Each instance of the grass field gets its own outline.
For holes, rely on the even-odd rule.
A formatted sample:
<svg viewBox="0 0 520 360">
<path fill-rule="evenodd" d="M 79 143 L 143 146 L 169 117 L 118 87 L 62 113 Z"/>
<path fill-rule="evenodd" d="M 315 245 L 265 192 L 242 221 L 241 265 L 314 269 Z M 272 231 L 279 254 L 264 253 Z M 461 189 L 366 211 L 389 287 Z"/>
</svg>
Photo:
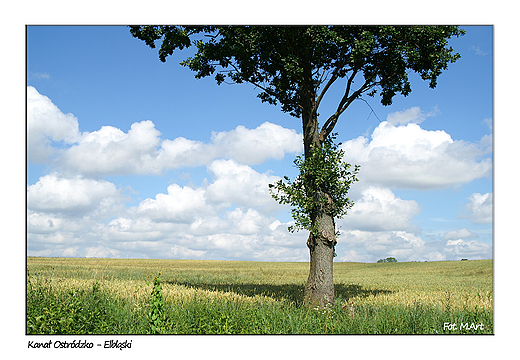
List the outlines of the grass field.
<svg viewBox="0 0 520 360">
<path fill-rule="evenodd" d="M 303 290 L 308 274 L 308 263 L 251 262 L 229 261 L 91 259 L 77 258 L 38 258 L 28 257 L 27 262 L 27 334 L 34 334 L 493 334 L 493 260 L 439 262 L 381 263 L 334 263 L 336 305 L 323 309 L 308 309 L 302 306 Z"/>
</svg>

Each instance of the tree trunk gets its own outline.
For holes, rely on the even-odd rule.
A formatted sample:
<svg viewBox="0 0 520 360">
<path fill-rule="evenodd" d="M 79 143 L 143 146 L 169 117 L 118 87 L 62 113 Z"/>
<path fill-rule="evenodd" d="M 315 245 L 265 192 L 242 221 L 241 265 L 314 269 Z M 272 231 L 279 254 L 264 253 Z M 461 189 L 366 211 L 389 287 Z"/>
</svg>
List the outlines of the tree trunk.
<svg viewBox="0 0 520 360">
<path fill-rule="evenodd" d="M 318 230 L 318 236 L 310 234 L 307 243 L 310 253 L 310 271 L 304 293 L 304 304 L 310 307 L 317 307 L 321 308 L 327 304 L 334 304 L 334 298 L 333 267 L 334 247 L 336 243 L 334 218 L 322 211 L 315 219 Z"/>
<path fill-rule="evenodd" d="M 304 304 L 313 307 L 321 307 L 334 302 L 333 268 L 334 246 L 336 245 L 335 226 L 333 217 L 328 214 L 321 205 L 311 216 L 312 225 L 316 225 L 317 230 L 317 235 L 310 234 L 307 242 L 310 252 L 310 270 L 308 279 L 304 293 Z M 312 154 L 312 147 L 323 147 L 320 138 L 319 126 L 315 104 L 315 90 L 312 84 L 311 66 L 309 61 L 306 66 L 303 66 L 304 74 L 303 79 L 300 85 L 300 103 L 302 110 L 302 120 L 304 140 L 304 151 L 305 159 L 309 159 Z M 316 187 L 312 178 L 312 174 L 309 174 L 308 182 L 305 186 Z M 318 196 L 324 195 L 323 192 L 319 192 Z"/>
</svg>

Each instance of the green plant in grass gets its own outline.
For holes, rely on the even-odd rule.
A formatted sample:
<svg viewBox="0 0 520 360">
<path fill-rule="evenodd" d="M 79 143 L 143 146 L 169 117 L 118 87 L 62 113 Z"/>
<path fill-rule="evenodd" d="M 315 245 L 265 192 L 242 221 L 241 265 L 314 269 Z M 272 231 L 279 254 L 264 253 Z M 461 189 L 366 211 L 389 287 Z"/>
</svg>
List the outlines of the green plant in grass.
<svg viewBox="0 0 520 360">
<path fill-rule="evenodd" d="M 97 281 L 93 283 L 91 291 L 79 290 L 71 289 L 65 292 L 60 292 L 53 288 L 51 281 L 38 279 L 28 279 L 27 292 L 28 297 L 27 306 L 27 334 L 82 334 L 105 333 L 109 332 L 109 327 L 107 320 L 106 302 L 100 289 L 100 285 Z"/>
<path fill-rule="evenodd" d="M 151 328 L 152 333 L 157 334 L 161 334 L 165 333 L 165 327 L 166 319 L 164 309 L 164 299 L 162 293 L 161 279 L 160 278 L 161 272 L 154 279 L 153 284 L 153 288 L 151 293 L 152 297 L 149 313 L 149 321 Z"/>
</svg>

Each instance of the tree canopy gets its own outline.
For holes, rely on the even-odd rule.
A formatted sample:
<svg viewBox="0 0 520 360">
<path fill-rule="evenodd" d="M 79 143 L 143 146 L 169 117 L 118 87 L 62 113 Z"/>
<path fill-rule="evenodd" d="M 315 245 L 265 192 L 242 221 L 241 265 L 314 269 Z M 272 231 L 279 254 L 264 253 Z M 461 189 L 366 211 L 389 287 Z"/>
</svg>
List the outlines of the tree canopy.
<svg viewBox="0 0 520 360">
<path fill-rule="evenodd" d="M 213 75 L 218 85 L 225 82 L 254 84 L 259 90 L 258 97 L 264 102 L 276 105 L 280 104 L 282 110 L 296 117 L 302 116 L 302 111 L 315 115 L 322 100 L 333 83 L 341 79 L 345 80 L 345 92 L 333 114 L 329 114 L 321 129 L 320 140 L 324 140 L 332 131 L 339 117 L 354 100 L 364 94 L 374 96 L 379 93 L 382 105 L 390 105 L 395 94 L 408 95 L 411 91 L 408 73 L 414 71 L 427 81 L 432 89 L 436 86 L 438 77 L 447 66 L 461 57 L 447 44 L 450 37 L 462 35 L 465 31 L 454 26 L 207 26 L 131 26 L 130 30 L 133 36 L 145 41 L 150 47 L 155 48 L 157 40 L 162 40 L 159 51 L 159 57 L 162 62 L 176 50 L 196 46 L 197 51 L 195 55 L 184 60 L 181 64 L 196 72 L 197 79 Z"/>
</svg>

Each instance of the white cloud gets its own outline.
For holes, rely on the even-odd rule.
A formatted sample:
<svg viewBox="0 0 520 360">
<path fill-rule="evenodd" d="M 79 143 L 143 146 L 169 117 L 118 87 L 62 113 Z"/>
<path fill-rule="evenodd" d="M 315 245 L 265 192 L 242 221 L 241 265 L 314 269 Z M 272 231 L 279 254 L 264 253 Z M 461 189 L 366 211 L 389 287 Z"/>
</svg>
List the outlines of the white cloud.
<svg viewBox="0 0 520 360">
<path fill-rule="evenodd" d="M 444 239 L 425 241 L 419 236 L 405 231 L 386 231 L 376 232 L 354 230 L 343 233 L 338 242 L 337 250 L 340 261 L 368 261 L 372 262 L 389 257 L 395 257 L 399 262 L 408 261 L 422 261 L 459 260 L 462 258 L 473 259 L 487 259 L 492 258 L 492 246 L 482 241 L 472 240 L 467 241 L 462 239 L 452 240 Z"/>
<path fill-rule="evenodd" d="M 469 218 L 470 221 L 476 224 L 480 224 L 491 223 L 493 219 L 493 198 L 492 193 L 481 194 L 479 193 L 474 193 L 468 198 L 468 202 L 466 204 L 466 208 L 467 214 L 464 214 L 460 217 L 465 218 Z"/>
<path fill-rule="evenodd" d="M 488 52 L 485 52 L 480 49 L 480 46 L 477 46 L 474 45 L 470 46 L 470 49 L 474 51 L 477 55 L 484 56 L 488 54 Z"/>
<path fill-rule="evenodd" d="M 113 183 L 83 178 L 78 176 L 67 178 L 54 173 L 43 177 L 34 185 L 28 187 L 29 200 L 28 221 L 28 255 L 107 257 L 143 256 L 161 258 L 168 257 L 183 258 L 245 259 L 268 260 L 304 261 L 306 255 L 305 234 L 290 234 L 287 230 L 287 225 L 271 217 L 269 212 L 281 209 L 267 192 L 267 183 L 280 179 L 256 172 L 248 166 L 239 164 L 232 160 L 216 160 L 211 165 L 215 181 L 197 188 L 175 184 L 168 186 L 166 193 L 159 193 L 153 198 L 144 199 L 136 206 L 128 208 L 120 205 L 124 199 Z M 106 209 L 104 218 L 113 217 L 107 224 L 101 218 L 101 208 Z M 52 252 L 44 251 L 50 243 L 52 247 Z"/>
<path fill-rule="evenodd" d="M 249 235 L 261 233 L 270 229 L 269 225 L 269 221 L 266 217 L 262 215 L 257 211 L 251 208 L 245 210 L 242 208 L 237 208 L 225 214 L 227 219 L 232 222 L 233 232 Z"/>
<path fill-rule="evenodd" d="M 403 200 L 397 197 L 390 189 L 372 186 L 363 190 L 361 198 L 355 201 L 355 204 L 346 217 L 338 221 L 338 225 L 343 229 L 371 231 L 398 230 L 414 232 L 420 232 L 419 228 L 411 222 L 414 216 L 420 214 L 421 208 L 417 202 L 413 200 Z"/>
<path fill-rule="evenodd" d="M 49 159 L 57 150 L 51 146 L 51 142 L 62 142 L 66 144 L 74 144 L 80 137 L 78 121 L 72 114 L 65 114 L 59 110 L 57 106 L 46 96 L 39 94 L 37 90 L 31 86 L 27 86 L 27 152 L 28 160 L 35 163 L 47 163 Z"/>
<path fill-rule="evenodd" d="M 152 121 L 148 120 L 133 124 L 127 134 L 116 128 L 109 126 L 104 126 L 100 130 L 83 134 L 77 144 L 62 152 L 60 163 L 63 168 L 75 171 L 83 174 L 96 176 L 122 174 L 153 174 L 158 175 L 167 170 L 183 167 L 192 167 L 209 164 L 215 159 L 220 158 L 233 159 L 239 163 L 248 165 L 261 163 L 271 158 L 280 159 L 288 152 L 296 152 L 302 149 L 301 136 L 294 131 L 267 122 L 254 129 L 247 129 L 242 126 L 228 132 L 213 133 L 211 142 L 207 144 L 179 137 L 173 140 L 160 140 L 161 133 L 156 129 Z"/>
<path fill-rule="evenodd" d="M 469 230 L 465 228 L 464 228 L 456 230 L 450 231 L 444 234 L 442 238 L 444 240 L 466 239 L 472 239 L 477 238 L 480 236 L 478 234 L 474 233 Z"/>
<path fill-rule="evenodd" d="M 89 247 L 85 248 L 85 252 L 84 256 L 88 258 L 96 257 L 98 258 L 102 258 L 119 257 L 120 253 L 120 251 L 103 246 L 98 246 L 96 247 Z M 77 253 L 77 249 L 75 249 L 75 253 Z"/>
<path fill-rule="evenodd" d="M 277 259 L 278 261 L 291 262 L 308 261 L 308 256 L 307 249 L 293 249 L 285 247 L 277 246 L 271 246 L 254 252 L 253 259 L 257 260 L 272 259 Z"/>
<path fill-rule="evenodd" d="M 33 78 L 40 79 L 50 79 L 51 76 L 47 73 L 32 72 L 30 76 Z"/>
<path fill-rule="evenodd" d="M 231 222 L 227 219 L 219 218 L 221 217 L 214 215 L 216 216 L 207 216 L 195 219 L 190 225 L 189 230 L 189 234 L 197 236 L 206 235 L 216 234 L 217 233 L 228 232 L 231 227 Z"/>
<path fill-rule="evenodd" d="M 167 233 L 176 229 L 166 224 L 158 224 L 148 218 L 138 218 L 120 217 L 110 221 L 108 224 L 97 224 L 95 231 L 98 235 L 97 236 L 107 242 L 112 243 L 139 241 L 146 242 L 155 241 L 159 241 L 165 238 Z"/>
<path fill-rule="evenodd" d="M 362 256 L 358 254 L 355 250 L 350 250 L 344 252 L 342 257 L 339 258 L 340 261 L 347 262 L 365 262 L 369 260 L 367 256 Z"/>
<path fill-rule="evenodd" d="M 403 125 L 410 123 L 420 124 L 428 117 L 434 116 L 440 111 L 435 107 L 430 113 L 426 114 L 423 113 L 420 108 L 416 106 L 402 111 L 398 111 L 393 113 L 390 113 L 387 117 L 387 121 L 394 126 Z"/>
<path fill-rule="evenodd" d="M 271 159 L 281 160 L 287 153 L 302 152 L 302 135 L 291 129 L 287 129 L 279 125 L 265 122 L 253 130 L 240 125 L 230 131 L 216 132 L 212 134 L 210 142 L 206 143 L 191 140 L 181 137 L 174 139 L 160 139 L 161 133 L 150 120 L 133 123 L 128 133 L 112 126 L 103 126 L 98 131 L 80 133 L 77 119 L 71 114 L 63 114 L 49 98 L 40 94 L 34 87 L 27 86 L 28 127 L 28 158 L 30 162 L 51 164 L 49 157 L 56 155 L 53 165 L 58 165 L 62 171 L 69 171 L 88 176 L 125 175 L 134 174 L 161 174 L 165 171 L 182 167 L 190 167 L 206 165 L 219 158 L 232 159 L 243 165 L 255 165 Z M 67 147 L 61 146 L 58 142 L 63 142 Z"/>
<path fill-rule="evenodd" d="M 489 158 L 478 161 L 478 158 L 490 151 L 489 147 L 482 149 L 483 145 L 453 140 L 450 135 L 443 131 L 428 131 L 413 123 L 409 123 L 405 126 L 395 126 L 385 120 L 373 132 L 371 140 L 361 137 L 343 143 L 341 147 L 345 152 L 345 161 L 349 163 L 360 164 L 361 168 L 358 178 L 362 181 L 372 184 L 388 187 L 419 189 L 434 189 L 460 185 L 482 177 L 489 176 L 492 166 Z M 487 136 L 484 142 L 487 146 L 488 140 Z"/>
<path fill-rule="evenodd" d="M 98 223 L 106 220 L 115 215 L 124 213 L 126 209 L 123 202 L 128 198 L 110 182 L 82 178 L 78 176 L 69 178 L 53 173 L 44 176 L 34 185 L 28 186 L 27 191 L 28 206 L 27 211 L 27 251 L 30 256 L 88 256 L 90 252 L 89 248 L 101 241 L 101 237 L 96 234 Z"/>
<path fill-rule="evenodd" d="M 125 198 L 121 191 L 112 183 L 102 180 L 85 179 L 79 176 L 68 178 L 53 172 L 52 174 L 42 176 L 36 184 L 27 187 L 28 210 L 50 213 L 57 213 L 78 214 L 82 216 L 90 212 L 94 212 L 98 215 L 102 215 L 108 212 L 108 208 L 120 205 Z"/>
<path fill-rule="evenodd" d="M 206 206 L 205 193 L 204 189 L 193 189 L 186 186 L 181 188 L 178 184 L 172 184 L 167 188 L 168 194 L 158 193 L 154 199 L 146 199 L 139 204 L 137 210 L 136 216 L 144 216 L 159 222 L 172 222 L 189 223 L 197 216 L 212 215 L 214 212 L 210 207 Z"/>
<path fill-rule="evenodd" d="M 182 137 L 178 137 L 173 140 L 164 140 L 161 145 L 157 160 L 159 168 L 170 169 L 185 167 L 193 167 L 208 164 L 217 156 L 215 149 L 202 142 L 187 139 Z"/>
<path fill-rule="evenodd" d="M 234 130 L 227 132 L 212 133 L 212 145 L 218 149 L 217 153 L 219 153 L 226 158 L 233 159 L 242 164 L 254 165 L 265 162 L 268 159 L 282 159 L 286 153 L 303 152 L 302 135 L 293 130 L 284 128 L 278 125 L 266 122 L 255 129 L 249 130 L 243 126 L 239 126 Z"/>
<path fill-rule="evenodd" d="M 267 172 L 261 174 L 249 166 L 271 159 L 282 159 L 286 153 L 302 152 L 301 133 L 267 122 L 252 130 L 241 126 L 229 131 L 214 133 L 208 142 L 195 141 L 181 137 L 161 140 L 161 134 L 152 121 L 135 122 L 127 133 L 115 127 L 105 126 L 96 131 L 79 134 L 77 119 L 71 114 L 65 115 L 47 98 L 28 88 L 32 102 L 28 127 L 30 160 L 58 166 L 55 172 L 41 177 L 38 182 L 28 187 L 28 254 L 40 256 L 66 256 L 237 259 L 308 261 L 307 232 L 292 234 L 287 231 L 287 225 L 273 216 L 284 208 L 274 201 L 268 191 L 268 184 L 276 182 L 280 178 Z M 340 261 L 373 261 L 393 255 L 400 261 L 490 257 L 490 245 L 473 240 L 479 236 L 465 228 L 438 235 L 439 240 L 426 242 L 420 237 L 421 229 L 413 221 L 422 209 L 416 201 L 398 198 L 390 187 L 433 189 L 457 185 L 490 174 L 491 161 L 478 159 L 491 151 L 491 135 L 484 136 L 479 143 L 456 142 L 445 131 L 425 131 L 418 124 L 437 110 L 425 115 L 418 107 L 392 114 L 373 131 L 371 138 L 362 137 L 343 143 L 347 162 L 362 165 L 359 185 L 354 186 L 351 195 L 356 204 L 344 219 L 338 221 L 341 232 L 337 249 Z M 111 174 L 161 174 L 166 170 L 205 165 L 211 177 L 199 187 L 170 184 L 164 192 L 143 200 L 135 206 L 127 208 L 123 204 L 127 199 L 115 185 L 99 178 Z M 467 218 L 476 223 L 490 222 L 491 194 L 473 194 L 467 205 Z"/>
<path fill-rule="evenodd" d="M 234 203 L 239 206 L 252 207 L 260 211 L 267 213 L 280 209 L 279 205 L 273 200 L 268 190 L 268 184 L 273 183 L 281 178 L 269 175 L 266 173 L 260 174 L 248 166 L 239 164 L 232 160 L 215 160 L 208 168 L 209 172 L 213 174 L 214 180 L 207 188 L 206 195 L 209 202 L 214 203 L 218 203 L 230 205 Z"/>
<path fill-rule="evenodd" d="M 170 247 L 169 251 L 165 254 L 168 258 L 183 259 L 199 259 L 203 257 L 207 252 L 208 251 L 200 250 L 193 250 L 186 247 L 175 245 Z"/>
<path fill-rule="evenodd" d="M 493 129 L 493 119 L 491 118 L 485 118 L 484 120 L 483 118 L 482 124 L 483 124 L 487 127 L 489 131 L 492 131 Z"/>
<path fill-rule="evenodd" d="M 480 259 L 487 259 L 491 258 L 492 253 L 492 249 L 491 245 L 475 240 L 465 241 L 460 239 L 458 240 L 451 240 L 447 241 L 445 250 L 447 257 L 452 259 L 457 258 Z"/>
<path fill-rule="evenodd" d="M 414 259 L 417 255 L 422 253 L 425 246 L 425 241 L 418 236 L 404 231 L 387 231 L 375 232 L 367 231 L 353 230 L 344 233 L 340 238 L 343 243 L 341 248 L 348 247 L 352 250 L 342 252 L 344 253 L 340 260 L 348 261 L 354 254 L 359 259 L 364 259 L 370 261 L 376 261 L 381 258 L 394 257 L 399 261 L 404 261 Z M 338 244 L 338 253 L 341 254 L 341 251 Z M 354 249 L 354 253 L 350 252 Z"/>
<path fill-rule="evenodd" d="M 39 213 L 35 214 L 29 211 L 28 215 L 27 252 L 29 256 L 82 256 L 84 249 L 84 245 L 88 246 L 88 242 L 85 237 L 89 230 L 89 226 L 92 224 L 88 219 L 84 218 L 80 220 L 63 218 L 59 220 L 59 225 L 44 231 L 40 228 L 35 228 L 35 220 L 44 219 L 49 216 L 44 213 Z"/>
<path fill-rule="evenodd" d="M 83 134 L 77 144 L 62 152 L 60 163 L 63 168 L 87 175 L 142 174 L 159 174 L 162 170 L 157 162 L 158 152 L 157 147 L 160 143 L 160 132 L 155 129 L 153 122 L 149 121 L 131 124 L 131 129 L 126 133 L 112 126 L 103 126 L 100 130 Z"/>
<path fill-rule="evenodd" d="M 29 211 L 27 216 L 27 220 L 28 232 L 35 234 L 50 234 L 54 233 L 62 228 L 65 223 L 64 219 L 63 219 L 52 214 L 47 214 L 39 212 Z"/>
</svg>

